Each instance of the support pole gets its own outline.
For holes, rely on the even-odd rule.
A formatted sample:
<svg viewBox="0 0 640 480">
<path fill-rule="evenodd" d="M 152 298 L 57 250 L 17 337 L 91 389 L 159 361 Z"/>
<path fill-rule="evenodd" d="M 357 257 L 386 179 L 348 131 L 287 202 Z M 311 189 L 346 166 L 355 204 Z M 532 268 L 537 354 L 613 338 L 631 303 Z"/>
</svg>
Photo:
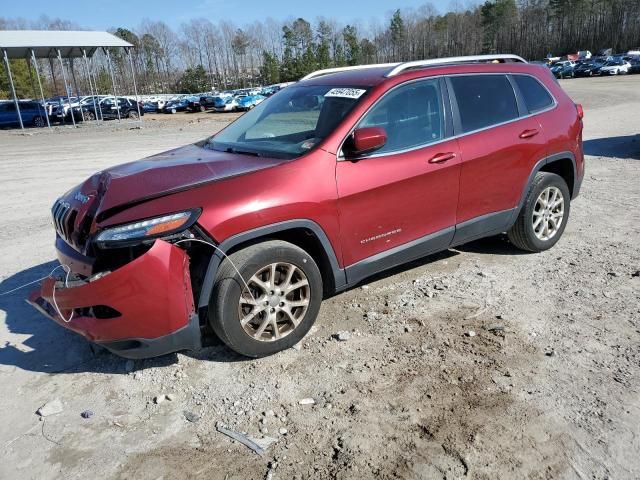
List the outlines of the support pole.
<svg viewBox="0 0 640 480">
<path fill-rule="evenodd" d="M 18 100 L 14 85 L 9 62 L 8 55 L 6 49 L 3 50 L 4 60 L 6 65 L 8 77 L 13 96 L 15 106 L 19 121 L 20 126 L 24 131 L 24 125 L 23 123 Z"/>
<path fill-rule="evenodd" d="M 115 106 L 117 113 L 119 122 L 121 121 L 120 108 L 119 109 L 118 98 L 116 93 L 115 82 L 115 78 L 109 50 L 106 47 L 104 50 L 106 54 L 109 68 L 112 81 L 113 95 L 114 93 L 115 102 Z"/>
<path fill-rule="evenodd" d="M 135 98 L 136 98 L 136 103 L 138 114 L 138 119 L 142 124 L 142 116 L 140 110 L 140 105 L 137 90 L 137 88 L 135 76 L 135 72 L 132 58 L 131 53 L 129 47 L 128 49 L 127 47 L 126 52 L 129 58 L 129 62 L 130 64 L 133 82 Z"/>
<path fill-rule="evenodd" d="M 47 123 L 49 130 L 51 127 L 49 117 L 45 103 L 45 99 L 42 87 L 39 70 L 34 50 L 31 48 L 31 59 L 33 63 L 35 70 L 41 95 L 43 107 L 44 112 Z"/>
<path fill-rule="evenodd" d="M 83 49 L 83 55 L 86 73 L 89 81 L 90 92 L 92 96 L 92 100 L 94 111 L 96 124 L 99 124 L 96 102 L 97 92 L 97 86 L 96 89 L 96 93 L 94 93 L 94 88 L 92 82 L 92 75 L 86 53 L 86 49 Z"/>
<path fill-rule="evenodd" d="M 30 84 L 31 90 L 33 94 L 33 98 L 37 98 L 37 93 L 35 88 L 35 84 L 34 84 L 32 71 L 31 64 L 28 54 L 25 58 L 26 65 L 28 70 Z"/>
<path fill-rule="evenodd" d="M 74 63 L 73 58 L 69 58 L 68 62 L 69 62 L 72 77 L 74 84 L 74 86 L 78 100 L 78 108 L 80 109 L 81 117 L 83 122 L 85 121 L 82 107 L 80 104 L 80 91 L 79 91 L 76 77 L 74 69 Z M 72 111 L 72 116 L 73 114 L 73 109 Z"/>
<path fill-rule="evenodd" d="M 65 89 L 66 95 L 68 98 L 70 114 L 72 121 L 74 127 L 76 127 L 75 117 L 72 110 L 71 105 L 71 100 L 69 92 L 69 89 L 67 81 L 66 74 L 61 54 L 60 49 L 57 49 L 57 54 L 58 58 L 61 68 Z M 64 107 L 63 109 L 63 115 L 64 113 Z"/>
</svg>

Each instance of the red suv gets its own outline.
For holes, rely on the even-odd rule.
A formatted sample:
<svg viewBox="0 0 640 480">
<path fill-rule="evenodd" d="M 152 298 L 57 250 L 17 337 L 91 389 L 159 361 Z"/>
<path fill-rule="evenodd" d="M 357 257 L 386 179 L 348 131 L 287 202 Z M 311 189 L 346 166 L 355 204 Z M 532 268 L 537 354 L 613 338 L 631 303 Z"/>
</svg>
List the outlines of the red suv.
<svg viewBox="0 0 640 480">
<path fill-rule="evenodd" d="M 59 260 L 70 273 L 64 280 L 46 280 L 40 291 L 31 295 L 30 302 L 53 320 L 122 356 L 132 358 L 150 357 L 184 349 L 197 349 L 214 333 L 236 352 L 254 357 L 275 353 L 300 341 L 315 321 L 323 297 L 353 287 L 375 273 L 472 240 L 505 232 L 516 247 L 537 253 L 557 243 L 567 224 L 571 200 L 577 196 L 583 176 L 582 108 L 572 102 L 545 67 L 529 64 L 514 55 L 495 55 L 333 69 L 316 72 L 276 94 L 207 140 L 99 172 L 55 202 L 53 211 Z"/>
</svg>

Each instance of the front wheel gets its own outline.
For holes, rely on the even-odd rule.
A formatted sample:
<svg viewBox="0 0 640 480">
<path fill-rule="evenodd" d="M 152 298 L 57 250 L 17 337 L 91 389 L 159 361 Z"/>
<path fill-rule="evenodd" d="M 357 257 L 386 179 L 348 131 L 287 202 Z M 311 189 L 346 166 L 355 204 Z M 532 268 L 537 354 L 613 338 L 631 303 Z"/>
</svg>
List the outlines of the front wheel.
<svg viewBox="0 0 640 480">
<path fill-rule="evenodd" d="M 570 209 L 570 192 L 564 179 L 558 175 L 548 172 L 538 172 L 534 179 L 524 204 L 515 223 L 508 232 L 508 237 L 512 244 L 521 249 L 532 252 L 540 252 L 548 249 L 555 245 L 562 235 L 566 226 Z"/>
<path fill-rule="evenodd" d="M 313 258 L 301 248 L 284 241 L 274 240 L 250 246 L 230 255 L 220 264 L 209 306 L 209 321 L 214 331 L 231 349 L 245 356 L 258 357 L 269 355 L 293 346 L 303 338 L 316 320 L 322 299 L 323 286 L 321 274 Z"/>
<path fill-rule="evenodd" d="M 43 128 L 45 125 L 45 121 L 43 117 L 41 116 L 35 116 L 33 120 L 33 125 L 38 128 Z"/>
</svg>

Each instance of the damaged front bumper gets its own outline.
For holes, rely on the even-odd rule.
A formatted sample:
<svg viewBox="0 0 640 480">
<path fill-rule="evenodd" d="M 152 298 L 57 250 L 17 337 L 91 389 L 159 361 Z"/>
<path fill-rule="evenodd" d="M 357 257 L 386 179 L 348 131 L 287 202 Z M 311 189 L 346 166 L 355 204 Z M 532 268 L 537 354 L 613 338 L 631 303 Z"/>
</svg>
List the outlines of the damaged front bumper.
<svg viewBox="0 0 640 480">
<path fill-rule="evenodd" d="M 182 350 L 198 350 L 202 344 L 198 315 L 195 310 L 189 270 L 189 259 L 185 251 L 163 240 L 156 240 L 148 251 L 125 265 L 109 273 L 94 276 L 85 281 L 73 281 L 65 286 L 65 282 L 52 279 L 45 280 L 40 290 L 31 294 L 28 302 L 52 320 L 119 355 L 128 358 L 148 358 Z"/>
</svg>

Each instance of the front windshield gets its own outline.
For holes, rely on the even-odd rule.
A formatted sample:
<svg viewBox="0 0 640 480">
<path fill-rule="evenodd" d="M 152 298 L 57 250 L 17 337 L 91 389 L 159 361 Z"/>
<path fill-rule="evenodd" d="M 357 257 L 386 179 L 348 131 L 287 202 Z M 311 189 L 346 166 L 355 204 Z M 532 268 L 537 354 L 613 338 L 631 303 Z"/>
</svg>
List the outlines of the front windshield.
<svg viewBox="0 0 640 480">
<path fill-rule="evenodd" d="M 367 90 L 359 88 L 338 88 L 330 86 L 291 86 L 262 102 L 208 141 L 207 145 L 214 150 L 286 158 L 295 158 L 306 153 L 316 146 L 334 130 L 342 120 L 352 109 Z"/>
</svg>

